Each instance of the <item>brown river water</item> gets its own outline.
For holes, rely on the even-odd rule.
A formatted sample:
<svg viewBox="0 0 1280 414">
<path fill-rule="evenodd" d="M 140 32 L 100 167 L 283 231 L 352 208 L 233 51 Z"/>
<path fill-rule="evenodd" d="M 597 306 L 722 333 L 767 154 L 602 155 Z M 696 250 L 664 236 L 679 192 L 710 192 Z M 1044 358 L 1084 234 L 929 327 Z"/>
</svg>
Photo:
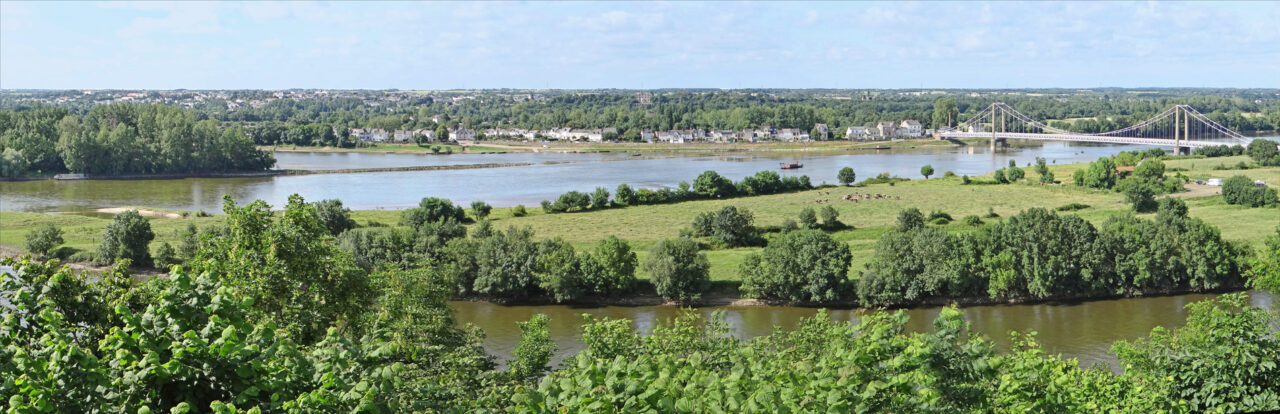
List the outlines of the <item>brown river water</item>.
<svg viewBox="0 0 1280 414">
<path fill-rule="evenodd" d="M 1217 296 L 1213 294 L 1188 294 L 1183 295 L 1092 301 L 1086 302 L 971 306 L 962 309 L 972 329 L 994 341 L 1000 350 L 1007 350 L 1010 344 L 1009 331 L 1037 332 L 1037 338 L 1046 353 L 1078 359 L 1082 366 L 1104 364 L 1114 370 L 1120 369 L 1110 349 L 1114 341 L 1144 338 L 1154 327 L 1177 328 L 1183 326 L 1186 318 L 1185 305 Z M 550 317 L 549 330 L 558 348 L 552 362 L 556 364 L 582 350 L 581 333 L 582 314 L 589 314 L 594 317 L 624 318 L 633 320 L 635 328 L 644 333 L 651 332 L 655 324 L 668 323 L 682 311 L 676 306 L 636 306 L 576 307 L 564 305 L 508 306 L 485 302 L 456 301 L 451 303 L 455 309 L 458 323 L 476 325 L 486 333 L 485 348 L 501 360 L 507 360 L 519 342 L 520 332 L 515 322 L 528 320 L 533 314 L 544 313 Z M 819 310 L 814 308 L 770 306 L 721 306 L 695 309 L 708 318 L 713 311 L 723 311 L 735 337 L 745 339 L 769 334 L 776 328 L 794 329 L 801 318 L 813 316 Z M 914 332 L 928 332 L 941 307 L 905 309 L 910 317 L 908 329 Z M 1264 292 L 1248 292 L 1252 306 L 1275 310 L 1278 299 Z M 827 310 L 833 320 L 856 322 L 868 310 Z"/>
</svg>

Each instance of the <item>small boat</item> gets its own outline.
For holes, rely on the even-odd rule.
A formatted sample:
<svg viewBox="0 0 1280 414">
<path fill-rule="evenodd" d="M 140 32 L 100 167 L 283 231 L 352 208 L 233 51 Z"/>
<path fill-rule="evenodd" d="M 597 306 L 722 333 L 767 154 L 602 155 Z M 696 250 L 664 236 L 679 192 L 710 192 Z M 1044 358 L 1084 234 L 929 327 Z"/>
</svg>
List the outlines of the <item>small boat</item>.
<svg viewBox="0 0 1280 414">
<path fill-rule="evenodd" d="M 803 167 L 803 164 L 797 163 L 781 163 L 781 169 L 798 169 Z"/>
</svg>

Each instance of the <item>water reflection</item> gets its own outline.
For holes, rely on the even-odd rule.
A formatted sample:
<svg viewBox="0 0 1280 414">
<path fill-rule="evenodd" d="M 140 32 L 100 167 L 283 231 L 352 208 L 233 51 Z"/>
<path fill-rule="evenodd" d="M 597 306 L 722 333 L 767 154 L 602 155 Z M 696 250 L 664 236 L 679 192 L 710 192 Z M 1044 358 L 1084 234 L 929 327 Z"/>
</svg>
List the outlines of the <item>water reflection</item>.
<svg viewBox="0 0 1280 414">
<path fill-rule="evenodd" d="M 974 330 L 992 339 L 1000 350 L 1007 350 L 1011 346 L 1009 332 L 1036 332 L 1038 341 L 1047 353 L 1078 359 L 1083 366 L 1103 364 L 1118 370 L 1117 360 L 1109 352 L 1114 341 L 1142 339 L 1155 327 L 1177 328 L 1185 325 L 1185 304 L 1217 296 L 1212 293 L 1174 296 L 1124 299 L 1061 304 L 975 306 L 964 308 L 965 318 Z M 515 322 L 528 320 L 532 314 L 543 313 L 550 315 L 549 329 L 557 348 L 555 359 L 556 363 L 582 350 L 580 329 L 583 313 L 596 318 L 631 318 L 636 329 L 645 334 L 651 333 L 657 323 L 668 323 L 680 314 L 680 308 L 670 306 L 580 308 L 562 305 L 540 306 L 506 306 L 480 302 L 453 302 L 458 322 L 475 324 L 486 332 L 485 348 L 491 353 L 505 360 L 519 343 L 520 332 Z M 723 311 L 735 337 L 745 339 L 770 334 L 775 328 L 794 329 L 801 318 L 814 316 L 819 310 L 811 308 L 760 306 L 739 307 L 728 306 L 695 309 L 705 318 L 715 311 Z M 907 329 L 912 332 L 928 332 L 942 309 L 937 307 L 905 310 L 910 317 Z M 1275 310 L 1276 298 L 1263 292 L 1249 292 L 1249 301 L 1253 306 Z M 865 310 L 828 310 L 830 317 L 837 321 L 857 322 Z"/>
</svg>

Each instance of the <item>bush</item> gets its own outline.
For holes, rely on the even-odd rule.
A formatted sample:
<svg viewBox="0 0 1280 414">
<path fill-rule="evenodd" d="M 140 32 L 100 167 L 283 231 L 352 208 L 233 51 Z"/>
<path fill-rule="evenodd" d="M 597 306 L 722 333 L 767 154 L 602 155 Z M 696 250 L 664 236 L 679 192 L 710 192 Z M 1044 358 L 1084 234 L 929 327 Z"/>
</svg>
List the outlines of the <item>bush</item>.
<svg viewBox="0 0 1280 414">
<path fill-rule="evenodd" d="M 630 205 L 636 203 L 636 193 L 628 184 L 619 184 L 615 192 L 614 203 L 620 205 Z"/>
<path fill-rule="evenodd" d="M 627 242 L 620 239 L 614 235 L 598 243 L 595 253 L 582 257 L 582 269 L 587 287 L 592 293 L 603 295 L 616 295 L 629 292 L 634 289 L 636 283 L 635 270 L 638 264 L 636 255 Z"/>
<path fill-rule="evenodd" d="M 930 213 L 927 218 L 928 221 L 934 221 L 941 218 L 949 221 L 953 220 L 952 216 L 945 212 L 935 210 Z"/>
<path fill-rule="evenodd" d="M 837 178 L 841 184 L 847 186 L 851 184 L 856 181 L 856 174 L 854 170 L 850 167 L 844 167 L 838 171 Z"/>
<path fill-rule="evenodd" d="M 1102 189 L 1110 189 L 1115 186 L 1117 178 L 1116 175 L 1116 164 L 1110 157 L 1103 157 L 1094 162 L 1090 163 L 1089 167 L 1083 174 L 1080 180 L 1076 180 L 1078 184 L 1089 188 Z"/>
<path fill-rule="evenodd" d="M 570 191 L 561 195 L 554 204 L 555 209 L 560 212 L 579 211 L 584 211 L 590 208 L 591 203 L 591 199 L 588 194 L 576 191 Z"/>
<path fill-rule="evenodd" d="M 1007 176 L 1004 169 L 998 169 L 993 174 L 993 178 L 996 183 L 1003 184 L 1010 182 Z"/>
<path fill-rule="evenodd" d="M 1117 186 L 1117 190 L 1121 191 L 1125 196 L 1126 202 L 1131 203 L 1134 211 L 1141 213 L 1154 212 L 1157 206 L 1153 196 L 1159 192 L 1150 182 L 1136 176 L 1122 180 L 1121 184 Z"/>
<path fill-rule="evenodd" d="M 98 256 L 99 260 L 114 262 L 120 259 L 130 259 L 135 266 L 148 266 L 152 265 L 149 244 L 154 238 L 149 221 L 140 215 L 137 210 L 128 210 L 114 216 L 112 222 L 107 225 L 99 250 Z"/>
<path fill-rule="evenodd" d="M 980 217 L 976 215 L 968 215 L 963 220 L 964 224 L 969 226 L 976 227 L 980 226 L 984 224 Z"/>
<path fill-rule="evenodd" d="M 473 217 L 477 220 L 483 219 L 488 217 L 492 210 L 492 206 L 482 201 L 475 201 L 471 203 L 470 209 Z"/>
<path fill-rule="evenodd" d="M 527 215 L 527 211 L 524 205 L 518 205 L 512 209 L 512 213 L 513 217 L 523 217 Z"/>
<path fill-rule="evenodd" d="M 332 235 L 336 236 L 349 229 L 356 227 L 356 222 L 351 218 L 349 209 L 345 209 L 341 201 L 337 199 L 327 199 L 314 203 L 315 210 L 320 219 Z"/>
<path fill-rule="evenodd" d="M 929 220 L 930 224 L 942 226 L 940 225 L 946 225 L 950 223 L 951 219 L 943 217 L 940 217 Z"/>
<path fill-rule="evenodd" d="M 696 242 L 687 238 L 665 239 L 657 243 L 644 263 L 644 267 L 657 291 L 665 299 L 686 302 L 698 299 L 710 286 L 709 270 L 710 266 L 705 254 L 701 253 Z"/>
<path fill-rule="evenodd" d="M 1086 209 L 1090 207 L 1089 205 L 1080 203 L 1070 203 L 1065 205 L 1055 208 L 1056 211 L 1064 211 L 1062 212 L 1070 211 L 1074 211 Z"/>
<path fill-rule="evenodd" d="M 1212 146 L 1195 148 L 1192 152 L 1193 155 L 1199 155 L 1210 158 L 1215 157 L 1231 156 L 1244 154 L 1246 150 L 1243 146 L 1238 144 L 1232 146 L 1224 145 Z"/>
<path fill-rule="evenodd" d="M 1280 166 L 1280 149 L 1277 148 L 1277 142 L 1264 139 L 1254 139 L 1247 147 L 1246 154 L 1256 162 L 1263 166 Z"/>
<path fill-rule="evenodd" d="M 1255 185 L 1253 180 L 1246 176 L 1240 175 L 1236 175 L 1223 181 L 1222 190 L 1222 194 L 1225 202 L 1229 204 L 1238 205 L 1242 205 L 1248 207 L 1258 207 L 1275 205 L 1277 202 L 1277 195 L 1275 189 L 1262 186 Z"/>
<path fill-rule="evenodd" d="M 910 208 L 901 210 L 897 218 L 897 229 L 900 231 L 907 231 L 924 227 L 925 220 L 923 214 L 917 208 Z"/>
<path fill-rule="evenodd" d="M 605 209 L 609 204 L 610 194 L 606 188 L 602 187 L 597 187 L 592 194 L 590 208 L 595 209 Z"/>
<path fill-rule="evenodd" d="M 711 225 L 711 237 L 731 247 L 741 247 L 754 243 L 757 236 L 757 231 L 753 225 L 753 216 L 749 210 L 744 209 L 740 210 L 734 206 L 726 206 L 719 211 L 715 215 Z"/>
<path fill-rule="evenodd" d="M 843 223 L 838 220 L 839 214 L 837 210 L 832 206 L 828 204 L 820 210 L 820 215 L 823 227 L 827 229 L 839 229 L 843 227 Z"/>
<path fill-rule="evenodd" d="M 930 176 L 934 174 L 934 169 L 931 165 L 925 164 L 927 165 L 922 166 L 920 172 L 925 178 L 927 180 Z"/>
<path fill-rule="evenodd" d="M 1021 180 L 1025 177 L 1025 171 L 1022 169 L 1014 166 L 1008 167 L 1007 177 L 1009 182 L 1017 182 Z"/>
<path fill-rule="evenodd" d="M 985 218 L 997 218 L 1001 216 L 993 211 L 995 210 L 991 207 L 989 207 L 988 212 L 982 217 Z"/>
<path fill-rule="evenodd" d="M 965 185 L 971 184 L 972 180 L 967 174 L 962 176 L 962 184 Z"/>
<path fill-rule="evenodd" d="M 693 184 L 694 191 L 707 198 L 718 198 L 730 196 L 735 192 L 735 187 L 733 182 L 727 178 L 721 176 L 715 171 L 707 170 L 696 178 Z"/>
<path fill-rule="evenodd" d="M 787 218 L 782 221 L 779 227 L 779 231 L 783 233 L 798 230 L 799 226 L 797 222 L 791 219 Z"/>
<path fill-rule="evenodd" d="M 33 229 L 26 234 L 24 242 L 25 247 L 29 252 L 43 256 L 48 254 L 50 250 L 64 243 L 61 230 L 52 224 L 43 224 Z"/>
<path fill-rule="evenodd" d="M 173 266 L 181 263 L 176 254 L 175 250 L 168 242 L 164 242 L 158 247 L 153 255 L 155 267 L 166 270 Z"/>
<path fill-rule="evenodd" d="M 774 240 L 759 253 L 750 255 L 740 267 L 743 292 L 752 297 L 817 302 L 838 300 L 843 289 L 852 257 L 847 245 L 837 242 L 828 235 L 819 231 L 805 230 L 789 232 Z"/>
<path fill-rule="evenodd" d="M 466 221 L 466 211 L 460 206 L 455 206 L 450 200 L 434 197 L 428 197 L 421 200 L 418 207 L 405 210 L 401 214 L 400 224 L 413 228 L 419 228 L 428 223 L 436 223 L 448 220 L 452 220 L 461 223 Z"/>
<path fill-rule="evenodd" d="M 802 209 L 798 217 L 799 225 L 805 229 L 818 229 L 818 221 L 816 213 L 812 208 L 807 207 Z"/>
</svg>

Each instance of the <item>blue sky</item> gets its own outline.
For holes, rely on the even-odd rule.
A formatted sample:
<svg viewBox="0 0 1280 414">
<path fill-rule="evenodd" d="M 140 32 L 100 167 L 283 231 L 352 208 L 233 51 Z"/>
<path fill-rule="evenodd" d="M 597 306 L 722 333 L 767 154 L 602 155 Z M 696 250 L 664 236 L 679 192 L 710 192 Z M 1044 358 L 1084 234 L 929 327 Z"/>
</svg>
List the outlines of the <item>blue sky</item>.
<svg viewBox="0 0 1280 414">
<path fill-rule="evenodd" d="M 1272 2 L 1227 3 L 1137 2 L 1015 3 L 1011 2 L 801 3 L 578 2 L 526 3 L 366 2 L 362 3 L 38 2 L 4 1 L 0 3 L 0 88 L 282 89 L 287 88 L 451 89 L 458 88 L 563 88 L 760 87 L 819 88 L 1192 87 L 1280 87 L 1280 7 Z"/>
</svg>

